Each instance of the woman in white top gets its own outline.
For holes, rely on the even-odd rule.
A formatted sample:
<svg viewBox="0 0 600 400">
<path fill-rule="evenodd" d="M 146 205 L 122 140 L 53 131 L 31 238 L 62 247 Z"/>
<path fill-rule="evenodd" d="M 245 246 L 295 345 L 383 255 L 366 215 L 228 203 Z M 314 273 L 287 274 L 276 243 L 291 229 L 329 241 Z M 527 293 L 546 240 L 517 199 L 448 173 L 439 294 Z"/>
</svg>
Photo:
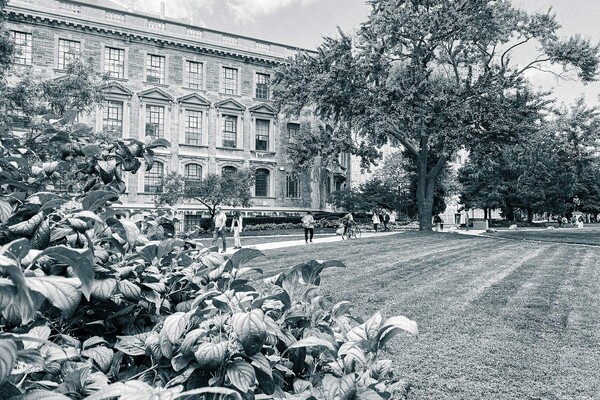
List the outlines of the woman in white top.
<svg viewBox="0 0 600 400">
<path fill-rule="evenodd" d="M 374 231 L 377 232 L 379 223 L 380 223 L 380 220 L 378 215 L 377 212 L 374 212 L 373 215 L 372 220 Z"/>
<path fill-rule="evenodd" d="M 301 219 L 304 230 L 305 238 L 306 243 L 311 242 L 313 238 L 314 234 L 314 218 L 311 213 L 309 210 L 306 215 Z"/>
<path fill-rule="evenodd" d="M 236 211 L 232 220 L 231 227 L 232 232 L 233 230 L 234 238 L 234 249 L 238 249 L 242 248 L 241 243 L 240 234 L 243 228 L 242 223 L 242 216 L 241 216 L 239 211 Z"/>
</svg>

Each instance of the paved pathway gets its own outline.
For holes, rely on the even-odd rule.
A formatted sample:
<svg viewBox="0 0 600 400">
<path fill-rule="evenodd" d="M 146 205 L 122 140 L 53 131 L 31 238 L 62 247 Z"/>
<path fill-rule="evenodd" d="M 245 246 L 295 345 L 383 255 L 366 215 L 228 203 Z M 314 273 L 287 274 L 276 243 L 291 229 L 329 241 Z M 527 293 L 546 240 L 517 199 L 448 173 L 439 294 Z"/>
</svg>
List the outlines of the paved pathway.
<svg viewBox="0 0 600 400">
<path fill-rule="evenodd" d="M 324 243 L 342 241 L 341 236 L 337 235 L 332 235 L 330 236 L 315 236 L 312 243 L 306 243 L 303 237 L 299 240 L 294 240 L 275 242 L 277 241 L 246 246 L 243 246 L 246 248 L 251 248 L 259 250 L 269 250 L 289 247 L 306 246 L 312 246 Z M 361 238 L 355 240 L 361 240 L 365 238 L 387 236 L 398 234 L 404 231 L 393 231 L 391 232 L 380 232 L 376 233 L 372 232 L 363 232 Z M 229 247 L 226 254 L 231 254 L 237 251 Z"/>
</svg>

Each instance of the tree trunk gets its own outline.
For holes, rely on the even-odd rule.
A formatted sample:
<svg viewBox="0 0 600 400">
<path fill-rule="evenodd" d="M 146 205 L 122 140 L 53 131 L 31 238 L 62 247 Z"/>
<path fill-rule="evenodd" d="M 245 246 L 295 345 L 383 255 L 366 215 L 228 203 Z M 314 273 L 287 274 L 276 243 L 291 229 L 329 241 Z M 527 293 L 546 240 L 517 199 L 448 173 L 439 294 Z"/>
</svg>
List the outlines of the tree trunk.
<svg viewBox="0 0 600 400">
<path fill-rule="evenodd" d="M 419 155 L 417 159 L 418 172 L 417 191 L 417 202 L 419 226 L 419 231 L 432 231 L 432 226 L 433 206 L 434 202 L 435 186 L 437 178 L 443 169 L 447 161 L 447 157 L 443 156 L 439 159 L 434 167 L 429 172 L 428 167 L 428 139 L 427 135 L 422 135 L 420 143 Z"/>
</svg>

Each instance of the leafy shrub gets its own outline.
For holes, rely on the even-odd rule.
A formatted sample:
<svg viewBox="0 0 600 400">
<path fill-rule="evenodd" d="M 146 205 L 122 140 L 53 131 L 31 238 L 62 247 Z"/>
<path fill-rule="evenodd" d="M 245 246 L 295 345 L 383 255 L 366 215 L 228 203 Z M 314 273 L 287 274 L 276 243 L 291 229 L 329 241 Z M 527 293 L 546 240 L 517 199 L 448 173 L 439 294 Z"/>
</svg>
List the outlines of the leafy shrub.
<svg viewBox="0 0 600 400">
<path fill-rule="evenodd" d="M 379 312 L 364 323 L 350 313 L 351 305 L 318 295 L 322 270 L 344 267 L 339 261 L 307 261 L 275 276 L 259 280 L 261 271 L 246 264 L 262 253 L 245 248 L 228 259 L 207 249 L 190 248 L 185 240 L 172 237 L 170 215 L 166 212 L 134 213 L 113 207 L 123 189 L 122 170 L 138 171 L 141 156 L 152 165 L 152 147 L 167 144 L 162 141 L 121 141 L 80 147 L 75 132 L 86 127 L 58 122 L 49 125 L 43 133 L 69 151 L 61 162 L 77 167 L 78 178 L 86 178 L 85 193 L 76 196 L 42 191 L 61 165 L 37 160 L 15 140 L 1 139 L 0 178 L 0 398 L 20 400 L 53 399 L 120 400 L 131 399 L 267 399 L 401 398 L 407 385 L 391 375 L 391 362 L 378 359 L 382 349 L 399 330 L 417 334 L 416 323 L 402 316 L 384 320 Z"/>
</svg>

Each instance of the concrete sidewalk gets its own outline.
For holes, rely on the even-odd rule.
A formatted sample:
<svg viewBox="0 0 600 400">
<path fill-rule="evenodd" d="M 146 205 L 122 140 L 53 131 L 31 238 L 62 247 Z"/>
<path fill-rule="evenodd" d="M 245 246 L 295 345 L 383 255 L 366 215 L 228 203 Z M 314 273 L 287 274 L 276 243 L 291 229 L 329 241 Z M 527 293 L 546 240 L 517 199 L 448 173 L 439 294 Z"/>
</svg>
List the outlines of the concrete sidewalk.
<svg viewBox="0 0 600 400">
<path fill-rule="evenodd" d="M 301 246 L 313 246 L 322 243 L 338 242 L 347 241 L 342 239 L 340 235 L 330 235 L 332 236 L 318 237 L 313 237 L 313 242 L 306 243 L 303 237 L 299 240 L 295 240 L 256 244 L 254 245 L 244 246 L 244 248 L 250 248 L 260 250 L 267 250 Z M 359 241 L 366 238 L 388 236 L 402 233 L 402 231 L 394 231 L 390 232 L 380 232 L 376 233 L 372 232 L 362 233 L 361 238 L 351 241 L 353 242 L 357 240 Z M 225 254 L 233 254 L 237 249 L 228 248 Z"/>
</svg>

